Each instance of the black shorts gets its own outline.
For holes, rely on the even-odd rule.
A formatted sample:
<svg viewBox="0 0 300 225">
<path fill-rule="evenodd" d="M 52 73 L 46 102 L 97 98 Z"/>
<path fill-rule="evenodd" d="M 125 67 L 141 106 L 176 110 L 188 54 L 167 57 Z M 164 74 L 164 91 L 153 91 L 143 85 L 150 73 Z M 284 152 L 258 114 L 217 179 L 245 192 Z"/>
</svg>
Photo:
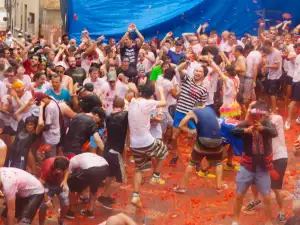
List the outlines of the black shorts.
<svg viewBox="0 0 300 225">
<path fill-rule="evenodd" d="M 116 182 L 121 183 L 122 183 L 125 178 L 125 173 L 123 161 L 122 157 L 120 153 L 112 153 L 108 150 L 104 152 L 104 156 L 103 156 L 108 163 L 109 164 L 108 171 L 108 177 L 114 177 L 116 178 Z"/>
<path fill-rule="evenodd" d="M 270 79 L 266 80 L 265 81 L 265 93 L 270 96 L 276 96 L 280 89 L 280 81 L 279 79 L 273 80 L 268 80 Z"/>
<path fill-rule="evenodd" d="M 274 189 L 282 189 L 283 181 L 283 180 L 287 166 L 287 162 L 289 160 L 286 158 L 280 158 L 282 159 L 275 160 L 273 161 L 273 165 L 276 172 L 279 174 L 280 178 L 277 180 L 272 180 L 271 178 L 271 188 Z"/>
<path fill-rule="evenodd" d="M 296 101 L 299 102 L 300 100 L 300 82 L 295 82 L 294 84 L 293 82 L 292 89 L 292 98 L 291 96 L 292 101 Z"/>
<path fill-rule="evenodd" d="M 288 85 L 292 85 L 293 83 L 293 78 L 287 75 L 285 77 L 285 84 Z"/>
<path fill-rule="evenodd" d="M 82 170 L 73 174 L 71 174 L 68 180 L 68 185 L 71 192 L 81 192 L 87 188 L 87 187 L 91 187 L 90 188 L 91 193 L 95 194 L 98 190 L 98 189 L 102 184 L 108 175 L 108 166 L 104 166 L 100 167 L 92 167 L 88 169 L 84 170 Z"/>
<path fill-rule="evenodd" d="M 11 126 L 10 126 L 5 126 L 2 132 L 2 134 L 6 134 L 10 136 L 14 136 L 18 133 L 15 131 L 14 130 Z"/>
<path fill-rule="evenodd" d="M 44 198 L 44 193 L 42 194 L 38 194 L 32 195 L 28 197 L 24 198 L 16 197 L 16 218 L 18 219 L 18 223 L 31 224 Z M 7 208 L 3 211 L 2 215 L 3 217 L 7 217 Z"/>
</svg>

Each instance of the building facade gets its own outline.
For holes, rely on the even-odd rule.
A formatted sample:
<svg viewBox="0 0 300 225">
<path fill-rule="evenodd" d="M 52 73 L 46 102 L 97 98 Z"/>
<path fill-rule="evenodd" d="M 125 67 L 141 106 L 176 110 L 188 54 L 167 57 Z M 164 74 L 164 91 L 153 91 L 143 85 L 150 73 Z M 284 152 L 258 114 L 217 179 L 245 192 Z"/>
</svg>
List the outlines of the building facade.
<svg viewBox="0 0 300 225">
<path fill-rule="evenodd" d="M 61 17 L 60 6 L 60 0 L 5 0 L 7 8 L 8 14 L 9 26 L 14 35 L 18 33 L 28 34 L 33 35 L 41 35 L 43 29 L 42 29 L 45 25 L 49 25 L 53 26 L 60 27 L 62 23 Z"/>
</svg>

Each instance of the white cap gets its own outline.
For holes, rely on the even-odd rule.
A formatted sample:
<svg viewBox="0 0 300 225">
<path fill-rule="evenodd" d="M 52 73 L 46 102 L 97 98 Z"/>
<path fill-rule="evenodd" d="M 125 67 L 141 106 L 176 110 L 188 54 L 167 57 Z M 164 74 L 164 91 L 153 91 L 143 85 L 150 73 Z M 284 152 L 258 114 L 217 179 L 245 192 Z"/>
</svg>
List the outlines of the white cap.
<svg viewBox="0 0 300 225">
<path fill-rule="evenodd" d="M 22 33 L 18 33 L 18 36 L 23 36 L 23 34 Z"/>
<path fill-rule="evenodd" d="M 66 68 L 66 66 L 64 62 L 63 61 L 59 61 L 55 66 L 56 67 L 60 66 L 64 68 L 65 70 Z"/>
<path fill-rule="evenodd" d="M 11 35 L 12 34 L 11 31 L 7 31 L 9 32 L 6 34 Z"/>
</svg>

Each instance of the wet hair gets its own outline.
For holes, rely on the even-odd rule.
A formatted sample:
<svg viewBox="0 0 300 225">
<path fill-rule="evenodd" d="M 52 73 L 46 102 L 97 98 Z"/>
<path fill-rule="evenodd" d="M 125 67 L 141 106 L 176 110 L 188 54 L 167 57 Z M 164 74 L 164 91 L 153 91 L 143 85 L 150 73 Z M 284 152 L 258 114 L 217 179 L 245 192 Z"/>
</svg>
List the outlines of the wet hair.
<svg viewBox="0 0 300 225">
<path fill-rule="evenodd" d="M 81 98 L 79 102 L 79 106 L 81 110 L 85 113 L 90 113 L 94 107 L 100 107 L 102 106 L 99 97 L 93 94 L 92 95 L 88 95 Z"/>
<path fill-rule="evenodd" d="M 237 51 L 242 54 L 244 54 L 244 50 L 242 46 L 238 45 L 236 46 L 235 47 L 235 51 Z"/>
<path fill-rule="evenodd" d="M 296 48 L 300 47 L 300 43 L 296 43 L 295 45 L 294 43 L 294 48 Z"/>
<path fill-rule="evenodd" d="M 91 64 L 91 67 L 98 68 L 96 69 L 100 70 L 100 68 L 102 65 L 102 63 L 95 63 L 95 62 Z"/>
<path fill-rule="evenodd" d="M 166 78 L 166 79 L 171 81 L 175 75 L 176 74 L 174 69 L 171 67 L 169 67 L 164 73 L 164 78 Z"/>
<path fill-rule="evenodd" d="M 270 53 L 269 52 L 269 47 L 265 46 L 262 46 L 260 49 L 260 51 L 266 54 Z"/>
<path fill-rule="evenodd" d="M 38 122 L 38 118 L 34 116 L 30 116 L 26 118 L 25 121 L 25 126 L 29 123 L 33 123 L 35 127 L 36 125 L 37 127 Z"/>
<path fill-rule="evenodd" d="M 91 66 L 89 70 L 89 74 L 93 73 L 95 71 L 100 72 L 99 68 L 92 66 Z"/>
<path fill-rule="evenodd" d="M 155 84 L 154 86 L 150 80 L 147 80 L 146 84 L 140 86 L 139 88 L 141 93 L 141 97 L 146 98 L 144 99 L 149 99 L 154 95 L 155 91 Z"/>
<path fill-rule="evenodd" d="M 128 77 L 136 77 L 137 75 L 137 70 L 135 66 L 130 64 L 128 68 L 127 73 L 126 73 Z"/>
<path fill-rule="evenodd" d="M 62 36 L 62 40 L 66 37 L 70 38 L 69 37 L 69 35 L 67 34 L 63 34 Z"/>
<path fill-rule="evenodd" d="M 100 107 L 94 107 L 93 109 L 92 107 L 91 113 L 95 115 L 99 115 L 97 116 L 102 120 L 104 120 L 106 118 L 106 114 L 104 110 Z"/>
<path fill-rule="evenodd" d="M 208 73 L 208 69 L 207 66 L 201 65 L 201 66 L 203 69 L 204 77 L 206 77 Z"/>
<path fill-rule="evenodd" d="M 125 106 L 125 102 L 123 98 L 116 96 L 113 101 L 113 108 L 123 108 Z"/>
<path fill-rule="evenodd" d="M 46 75 L 44 72 L 38 72 L 36 73 L 35 73 L 33 77 L 33 81 L 35 81 L 41 77 L 43 75 L 47 76 Z"/>
<path fill-rule="evenodd" d="M 34 54 L 32 55 L 31 55 L 30 59 L 33 59 L 33 57 L 37 57 L 40 64 L 42 61 L 41 54 Z"/>
<path fill-rule="evenodd" d="M 61 82 L 62 80 L 62 78 L 57 74 L 52 74 L 51 77 L 51 79 L 55 78 L 59 78 Z"/>
<path fill-rule="evenodd" d="M 229 76 L 233 77 L 236 76 L 236 72 L 235 67 L 234 65 L 227 65 L 225 68 L 226 72 L 230 75 Z"/>
<path fill-rule="evenodd" d="M 12 73 L 16 74 L 17 72 L 17 71 L 15 67 L 7 67 L 9 68 L 5 71 L 8 73 L 14 72 Z"/>
<path fill-rule="evenodd" d="M 63 157 L 56 157 L 54 161 L 53 166 L 54 170 L 59 170 L 64 171 L 68 169 L 69 165 L 69 160 L 67 158 Z"/>
<path fill-rule="evenodd" d="M 250 42 L 246 44 L 244 50 L 245 52 L 254 50 L 255 46 L 254 48 L 254 45 Z"/>
<path fill-rule="evenodd" d="M 263 46 L 268 47 L 272 47 L 272 42 L 269 40 L 265 40 Z"/>
<path fill-rule="evenodd" d="M 70 52 L 75 52 L 77 50 L 75 46 L 70 46 L 68 50 Z"/>
</svg>

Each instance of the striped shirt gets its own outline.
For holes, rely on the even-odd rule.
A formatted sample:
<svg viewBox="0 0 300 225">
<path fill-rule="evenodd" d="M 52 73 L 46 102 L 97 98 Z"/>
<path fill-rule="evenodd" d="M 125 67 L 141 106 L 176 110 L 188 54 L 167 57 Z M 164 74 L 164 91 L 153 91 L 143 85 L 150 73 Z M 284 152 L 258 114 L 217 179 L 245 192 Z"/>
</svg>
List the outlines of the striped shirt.
<svg viewBox="0 0 300 225">
<path fill-rule="evenodd" d="M 177 111 L 186 114 L 190 111 L 192 110 L 196 103 L 200 102 L 205 103 L 207 99 L 207 91 L 205 87 L 201 84 L 202 85 L 196 85 L 194 82 L 193 78 L 192 78 L 186 74 L 185 74 L 183 78 L 181 79 L 182 85 L 181 90 L 177 104 L 176 112 Z"/>
</svg>

